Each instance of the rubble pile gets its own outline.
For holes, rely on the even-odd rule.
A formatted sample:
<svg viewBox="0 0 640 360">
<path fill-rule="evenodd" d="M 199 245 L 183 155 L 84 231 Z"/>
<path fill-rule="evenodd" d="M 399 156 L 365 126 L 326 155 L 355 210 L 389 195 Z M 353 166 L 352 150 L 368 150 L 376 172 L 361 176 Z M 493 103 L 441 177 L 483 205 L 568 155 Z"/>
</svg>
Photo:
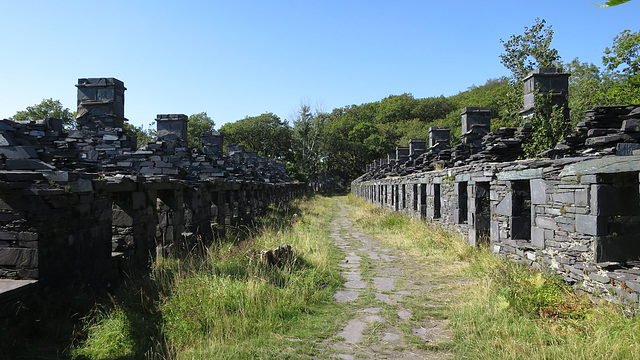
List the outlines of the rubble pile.
<svg viewBox="0 0 640 360">
<path fill-rule="evenodd" d="M 603 106 L 594 108 L 586 112 L 585 121 L 578 123 L 573 134 L 564 138 L 553 149 L 543 152 L 540 156 L 551 158 L 558 158 L 570 156 L 599 156 L 616 154 L 621 155 L 628 155 L 631 150 L 640 148 L 639 144 L 640 134 L 640 105 L 628 105 L 626 106 Z"/>
<path fill-rule="evenodd" d="M 488 134 L 483 137 L 481 151 L 470 156 L 469 163 L 490 162 L 502 162 L 515 161 L 523 156 L 523 150 L 522 145 L 529 140 L 533 131 L 530 123 L 526 122 L 523 127 L 517 128 L 500 128 Z"/>
<path fill-rule="evenodd" d="M 244 146 L 229 144 L 227 156 L 223 156 L 223 135 L 218 132 L 206 132 L 201 135 L 201 148 L 188 148 L 187 129 L 188 116 L 181 114 L 161 114 L 156 117 L 158 139 L 137 148 L 136 139 L 125 132 L 124 125 L 127 120 L 124 116 L 124 83 L 114 78 L 78 79 L 78 112 L 75 129 L 65 131 L 60 119 L 51 118 L 29 122 L 16 122 L 8 120 L 0 120 L 0 170 L 14 170 L 60 172 L 64 171 L 81 172 L 90 177 L 102 177 L 112 175 L 155 177 L 165 176 L 194 181 L 205 181 L 209 179 L 219 179 L 268 183 L 290 182 L 284 164 L 261 157 L 255 152 L 244 151 Z"/>
</svg>

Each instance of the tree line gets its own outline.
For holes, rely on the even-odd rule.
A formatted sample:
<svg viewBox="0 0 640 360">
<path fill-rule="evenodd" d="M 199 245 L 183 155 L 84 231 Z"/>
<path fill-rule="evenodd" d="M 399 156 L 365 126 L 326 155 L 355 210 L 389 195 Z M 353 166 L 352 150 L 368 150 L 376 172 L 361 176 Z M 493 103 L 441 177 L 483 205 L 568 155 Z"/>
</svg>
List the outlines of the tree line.
<svg viewBox="0 0 640 360">
<path fill-rule="evenodd" d="M 581 121 L 585 111 L 596 106 L 640 103 L 640 31 L 625 30 L 613 38 L 612 45 L 603 50 L 602 66 L 580 61 L 577 57 L 567 62 L 562 61 L 558 51 L 552 47 L 553 29 L 542 19 L 536 19 L 534 25 L 506 40 L 500 40 L 505 50 L 499 57 L 501 62 L 510 72 L 511 76 L 486 80 L 485 84 L 471 87 L 455 95 L 418 98 L 409 93 L 389 96 L 375 102 L 349 105 L 326 112 L 302 103 L 288 121 L 272 113 L 266 113 L 225 124 L 218 129 L 224 136 L 225 142 L 245 145 L 245 150 L 285 162 L 290 175 L 301 181 L 315 181 L 322 172 L 328 172 L 348 182 L 358 176 L 366 165 L 394 151 L 397 146 L 407 146 L 410 139 L 428 137 L 429 126 L 449 126 L 452 130 L 452 146 L 460 141 L 460 111 L 467 106 L 491 107 L 492 111 L 492 129 L 508 126 L 521 126 L 522 121 L 518 113 L 523 107 L 522 79 L 532 70 L 538 67 L 561 67 L 570 74 L 569 97 L 570 118 L 564 119 L 557 116 L 562 109 L 551 109 L 546 113 L 538 113 L 531 120 L 538 129 L 526 152 L 530 157 L 555 145 L 577 122 Z M 13 120 L 37 120 L 48 116 L 62 118 L 67 128 L 73 128 L 75 115 L 56 100 L 49 99 L 15 114 Z M 199 146 L 200 133 L 215 130 L 215 124 L 205 111 L 188 117 L 189 146 Z M 127 124 L 127 131 L 137 136 L 140 145 L 155 139 L 155 126 L 138 127 Z"/>
</svg>

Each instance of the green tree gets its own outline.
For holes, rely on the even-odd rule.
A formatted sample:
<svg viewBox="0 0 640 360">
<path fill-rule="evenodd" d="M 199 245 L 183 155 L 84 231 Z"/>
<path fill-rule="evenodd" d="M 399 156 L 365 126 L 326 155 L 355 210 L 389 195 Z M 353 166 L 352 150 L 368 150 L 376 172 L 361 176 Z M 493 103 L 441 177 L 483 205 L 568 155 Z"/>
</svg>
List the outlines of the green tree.
<svg viewBox="0 0 640 360">
<path fill-rule="evenodd" d="M 318 112 L 312 113 L 310 105 L 302 103 L 293 118 L 293 131 L 292 144 L 295 155 L 293 176 L 299 180 L 312 182 L 316 180 L 322 168 L 321 162 L 323 158 L 321 151 L 323 139 L 323 129 L 328 119 L 328 115 Z"/>
<path fill-rule="evenodd" d="M 130 136 L 135 136 L 137 141 L 137 147 L 148 144 L 148 143 L 157 140 L 157 131 L 153 127 L 154 124 L 149 124 L 149 127 L 145 129 L 144 125 L 137 126 L 124 122 L 124 128 L 125 132 Z"/>
<path fill-rule="evenodd" d="M 536 97 L 536 106 L 532 118 L 530 119 L 531 125 L 535 130 L 527 143 L 523 144 L 524 153 L 527 158 L 533 158 L 542 152 L 553 148 L 561 139 L 570 134 L 571 128 L 571 123 L 569 118 L 565 117 L 564 110 L 556 105 L 550 107 L 550 99 L 541 94 Z"/>
<path fill-rule="evenodd" d="M 535 25 L 530 28 L 526 26 L 524 34 L 520 35 L 512 35 L 507 42 L 500 40 L 506 51 L 499 56 L 503 65 L 510 70 L 514 81 L 519 82 L 523 80 L 529 72 L 539 67 L 550 67 L 557 63 L 560 59 L 557 49 L 551 48 L 551 42 L 553 38 L 553 31 L 551 26 L 545 27 L 546 21 L 537 17 Z"/>
<path fill-rule="evenodd" d="M 561 60 L 557 50 L 551 47 L 551 42 L 553 38 L 553 31 L 551 26 L 547 27 L 544 19 L 537 18 L 535 24 L 531 27 L 525 27 L 525 33 L 511 36 L 508 41 L 500 40 L 504 47 L 504 53 L 499 56 L 502 64 L 511 71 L 511 77 L 510 81 L 511 85 L 510 91 L 506 94 L 501 104 L 504 114 L 503 118 L 511 118 L 514 120 L 519 118 L 518 112 L 523 108 L 523 79 L 533 70 L 540 67 L 551 67 L 556 65 Z"/>
<path fill-rule="evenodd" d="M 208 116 L 206 112 L 203 112 L 191 115 L 188 118 L 187 130 L 188 134 L 188 147 L 200 147 L 200 137 L 203 132 L 208 132 L 215 131 L 214 127 L 215 125 L 214 121 Z"/>
<path fill-rule="evenodd" d="M 623 66 L 622 73 L 630 77 L 634 76 L 640 72 L 640 31 L 632 32 L 628 29 L 623 31 L 613 39 L 614 42 L 611 48 L 608 47 L 604 50 L 603 63 L 608 70 L 614 71 Z"/>
<path fill-rule="evenodd" d="M 25 110 L 19 111 L 8 120 L 19 121 L 33 121 L 42 120 L 49 117 L 61 119 L 65 128 L 68 129 L 75 126 L 75 112 L 71 112 L 68 108 L 64 108 L 59 100 L 49 99 L 44 99 L 41 103 L 29 106 Z"/>
<path fill-rule="evenodd" d="M 602 72 L 599 67 L 591 63 L 581 63 L 577 58 L 563 65 L 567 72 L 571 74 L 569 78 L 569 103 L 571 122 L 576 124 L 584 119 L 584 113 L 588 110 L 596 106 L 604 105 L 604 101 L 603 96 L 614 83 L 613 79 L 609 74 Z"/>
<path fill-rule="evenodd" d="M 604 52 L 603 63 L 613 79 L 613 85 L 609 87 L 603 95 L 602 98 L 605 105 L 615 105 L 636 103 L 640 103 L 640 31 L 632 32 L 628 29 L 623 31 L 613 39 L 613 44 L 611 48 L 606 48 Z"/>
<path fill-rule="evenodd" d="M 431 122 L 435 120 L 445 118 L 448 113 L 456 110 L 456 105 L 452 100 L 441 95 L 438 97 L 431 97 L 418 100 L 416 106 L 411 111 L 411 117 L 418 119 L 425 122 Z"/>
<path fill-rule="evenodd" d="M 258 152 L 261 156 L 291 160 L 291 153 L 292 131 L 288 124 L 277 116 L 271 113 L 265 113 L 258 116 L 244 118 L 235 122 L 224 124 L 219 130 L 224 136 L 225 141 L 233 143 L 245 145 L 245 149 Z"/>
</svg>

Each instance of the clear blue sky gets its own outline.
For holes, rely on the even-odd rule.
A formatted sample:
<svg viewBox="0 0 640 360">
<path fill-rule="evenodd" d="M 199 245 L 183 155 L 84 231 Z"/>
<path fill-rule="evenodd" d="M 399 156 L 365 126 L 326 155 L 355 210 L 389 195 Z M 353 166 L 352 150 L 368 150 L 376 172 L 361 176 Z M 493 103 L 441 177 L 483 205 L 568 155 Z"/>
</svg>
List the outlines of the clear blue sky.
<svg viewBox="0 0 640 360">
<path fill-rule="evenodd" d="M 487 79 L 509 75 L 497 58 L 503 49 L 500 40 L 521 33 L 539 17 L 546 19 L 555 31 L 553 44 L 565 62 L 575 58 L 601 66 L 602 52 L 623 29 L 640 30 L 640 0 L 635 0 L 613 8 L 599 8 L 588 0 L 523 1 L 517 0 L 483 1 L 473 0 L 451 1 L 354 1 L 350 0 L 296 1 L 202 1 L 176 0 L 136 1 L 0 0 L 0 118 L 5 118 L 46 98 L 60 99 L 65 107 L 76 110 L 76 79 L 86 77 L 114 77 L 125 82 L 125 115 L 133 125 L 148 125 L 158 114 L 169 113 L 191 114 L 206 111 L 218 126 L 269 111 L 287 120 L 303 101 L 327 111 L 347 105 L 377 101 L 391 94 L 411 93 L 418 98 L 455 94 L 473 85 L 483 85 Z"/>
</svg>

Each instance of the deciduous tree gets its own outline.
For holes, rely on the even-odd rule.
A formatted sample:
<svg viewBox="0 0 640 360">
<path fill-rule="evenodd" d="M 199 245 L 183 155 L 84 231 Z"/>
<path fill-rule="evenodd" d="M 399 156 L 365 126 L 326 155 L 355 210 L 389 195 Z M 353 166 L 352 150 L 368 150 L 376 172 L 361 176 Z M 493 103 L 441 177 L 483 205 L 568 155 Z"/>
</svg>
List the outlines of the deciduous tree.
<svg viewBox="0 0 640 360">
<path fill-rule="evenodd" d="M 272 113 L 265 113 L 258 116 L 250 117 L 245 118 L 232 123 L 228 123 L 222 126 L 219 131 L 223 133 L 225 141 L 233 143 L 245 145 L 245 150 L 257 151 L 260 155 L 272 158 L 290 159 L 291 152 L 292 130 L 287 123 Z"/>
<path fill-rule="evenodd" d="M 512 35 L 507 42 L 500 40 L 505 49 L 504 53 L 500 55 L 501 63 L 511 71 L 514 81 L 520 81 L 526 77 L 529 72 L 539 67 L 550 67 L 557 63 L 560 59 L 557 50 L 551 47 L 551 42 L 553 38 L 553 31 L 551 26 L 545 26 L 546 21 L 537 17 L 535 26 L 529 27 L 525 27 L 525 32 L 521 35 Z"/>
<path fill-rule="evenodd" d="M 209 132 L 214 131 L 215 122 L 208 116 L 206 112 L 202 112 L 196 114 L 190 115 L 188 119 L 187 129 L 188 133 L 188 143 L 190 147 L 200 147 L 200 137 L 203 132 Z"/>
<path fill-rule="evenodd" d="M 41 102 L 32 106 L 28 106 L 25 110 L 18 111 L 9 119 L 15 121 L 33 121 L 42 120 L 49 117 L 61 119 L 65 128 L 72 128 L 75 123 L 75 113 L 70 111 L 68 108 L 64 108 L 59 100 L 55 100 L 51 99 L 45 99 Z"/>
<path fill-rule="evenodd" d="M 311 182 L 316 180 L 322 168 L 322 163 L 323 157 L 321 152 L 323 139 L 323 129 L 329 116 L 318 111 L 313 113 L 309 105 L 301 103 L 300 107 L 294 116 L 293 121 L 293 147 L 295 155 L 295 167 L 293 175 L 298 179 Z"/>
</svg>

